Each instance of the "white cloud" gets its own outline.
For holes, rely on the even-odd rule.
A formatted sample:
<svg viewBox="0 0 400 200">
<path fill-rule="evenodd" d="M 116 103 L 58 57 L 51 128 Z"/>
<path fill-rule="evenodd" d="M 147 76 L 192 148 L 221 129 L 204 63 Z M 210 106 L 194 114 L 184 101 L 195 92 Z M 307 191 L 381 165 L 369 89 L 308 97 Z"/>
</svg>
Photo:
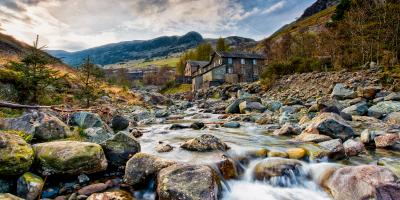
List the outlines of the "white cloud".
<svg viewBox="0 0 400 200">
<path fill-rule="evenodd" d="M 264 14 L 268 14 L 271 13 L 275 11 L 283 8 L 286 2 L 287 1 L 281 1 L 279 2 L 278 2 L 269 7 L 268 7 L 260 13 Z"/>
</svg>

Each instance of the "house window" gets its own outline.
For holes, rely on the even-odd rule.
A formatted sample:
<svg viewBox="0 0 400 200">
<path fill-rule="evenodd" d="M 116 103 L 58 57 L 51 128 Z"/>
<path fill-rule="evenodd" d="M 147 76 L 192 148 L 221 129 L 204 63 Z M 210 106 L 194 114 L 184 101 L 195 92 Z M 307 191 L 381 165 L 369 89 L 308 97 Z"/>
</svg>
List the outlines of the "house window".
<svg viewBox="0 0 400 200">
<path fill-rule="evenodd" d="M 245 63 L 245 59 L 241 59 L 241 64 L 244 65 Z"/>
<path fill-rule="evenodd" d="M 219 59 L 219 65 L 222 65 L 222 59 Z"/>
<path fill-rule="evenodd" d="M 230 65 L 227 69 L 227 73 L 229 74 L 233 74 L 233 67 L 231 66 Z"/>
<path fill-rule="evenodd" d="M 256 65 L 257 64 L 257 60 L 255 59 L 253 59 L 253 65 Z"/>
<path fill-rule="evenodd" d="M 233 59 L 232 58 L 228 58 L 228 64 L 233 64 Z"/>
</svg>

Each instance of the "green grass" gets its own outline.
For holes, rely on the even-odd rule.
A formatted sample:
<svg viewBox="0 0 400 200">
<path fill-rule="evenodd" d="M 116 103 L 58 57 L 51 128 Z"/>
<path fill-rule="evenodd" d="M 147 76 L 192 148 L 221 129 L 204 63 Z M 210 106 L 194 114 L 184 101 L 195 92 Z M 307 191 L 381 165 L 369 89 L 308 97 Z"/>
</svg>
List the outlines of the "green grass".
<svg viewBox="0 0 400 200">
<path fill-rule="evenodd" d="M 190 92 L 192 89 L 192 85 L 190 84 L 179 84 L 181 85 L 177 85 L 173 87 L 167 89 L 161 92 L 164 94 L 174 94 L 179 93 Z"/>
<path fill-rule="evenodd" d="M 2 108 L 0 108 L 0 118 L 15 118 L 21 116 L 23 114 L 23 110 L 19 109 Z"/>
<path fill-rule="evenodd" d="M 171 58 L 160 59 L 151 61 L 143 62 L 136 65 L 134 66 L 137 67 L 143 67 L 151 65 L 162 66 L 168 65 L 170 67 L 176 67 L 177 63 L 179 62 L 179 58 L 175 57 L 171 57 Z"/>
</svg>

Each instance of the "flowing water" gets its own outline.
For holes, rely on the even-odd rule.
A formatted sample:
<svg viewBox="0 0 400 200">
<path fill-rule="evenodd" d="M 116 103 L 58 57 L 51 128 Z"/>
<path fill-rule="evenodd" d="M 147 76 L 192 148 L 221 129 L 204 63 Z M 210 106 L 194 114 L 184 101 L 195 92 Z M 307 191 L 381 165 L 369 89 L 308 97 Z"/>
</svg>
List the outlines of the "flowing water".
<svg viewBox="0 0 400 200">
<path fill-rule="evenodd" d="M 192 119 L 192 117 L 187 117 L 182 120 L 170 122 L 143 127 L 144 132 L 143 136 L 139 139 L 143 152 L 178 161 L 200 164 L 211 164 L 221 159 L 221 155 L 226 154 L 232 157 L 242 155 L 250 151 L 265 148 L 272 150 L 284 150 L 302 145 L 302 144 L 291 142 L 288 137 L 280 137 L 272 136 L 269 130 L 273 125 L 259 125 L 252 123 L 245 123 L 241 122 L 242 126 L 238 129 L 223 128 L 213 125 L 219 122 L 223 122 L 224 120 L 218 119 L 219 115 L 209 114 L 205 114 L 206 119 Z M 281 200 L 322 200 L 331 199 L 329 195 L 320 188 L 316 182 L 320 175 L 328 168 L 339 164 L 332 163 L 324 163 L 308 162 L 304 161 L 302 167 L 294 171 L 290 171 L 286 176 L 276 177 L 267 182 L 253 181 L 252 174 L 254 167 L 259 160 L 252 160 L 248 165 L 244 166 L 244 174 L 237 180 L 223 181 L 223 200 L 256 200 L 260 199 Z M 206 133 L 211 134 L 219 138 L 232 148 L 226 152 L 192 152 L 184 150 L 179 147 L 184 141 L 197 137 Z M 399 157 L 395 153 L 386 151 L 371 151 L 366 154 L 343 161 L 340 164 L 352 165 L 365 164 L 376 162 L 377 158 L 382 156 L 389 157 Z M 172 123 L 178 123 L 184 125 L 190 125 L 193 121 L 198 121 L 206 123 L 208 128 L 201 130 L 184 129 L 180 130 L 168 130 Z M 172 152 L 159 153 L 154 150 L 160 141 L 175 147 Z M 138 199 L 148 200 L 154 199 L 153 189 L 135 194 Z M 185 113 L 190 115 L 197 112 L 197 109 L 192 109 Z"/>
</svg>

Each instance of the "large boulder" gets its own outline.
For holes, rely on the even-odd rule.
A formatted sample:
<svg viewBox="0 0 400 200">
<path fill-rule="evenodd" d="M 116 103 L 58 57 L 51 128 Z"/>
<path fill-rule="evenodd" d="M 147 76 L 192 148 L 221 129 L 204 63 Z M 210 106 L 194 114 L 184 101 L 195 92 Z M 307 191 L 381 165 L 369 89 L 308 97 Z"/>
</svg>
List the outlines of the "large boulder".
<svg viewBox="0 0 400 200">
<path fill-rule="evenodd" d="M 342 168 L 335 171 L 328 182 L 327 187 L 330 191 L 334 199 L 338 200 L 347 199 L 355 200 L 376 199 L 394 200 L 397 198 L 379 198 L 380 192 L 379 194 L 380 188 L 384 187 L 388 185 L 395 185 L 398 180 L 395 174 L 389 170 L 383 167 L 374 166 L 370 165 L 364 165 L 360 166 L 351 166 Z M 392 194 L 389 194 L 393 197 L 400 197 L 400 185 L 397 184 L 397 189 L 391 190 Z"/>
<path fill-rule="evenodd" d="M 240 109 L 239 106 L 242 101 L 242 100 L 237 99 L 235 100 L 227 107 L 226 106 L 225 112 L 228 114 L 236 114 L 240 113 Z"/>
<path fill-rule="evenodd" d="M 0 128 L 6 130 L 15 130 L 22 131 L 33 136 L 36 140 L 41 141 L 47 141 L 65 138 L 74 135 L 69 130 L 68 126 L 55 116 L 47 113 L 41 112 L 30 112 L 26 113 L 20 117 L 16 118 L 0 119 Z"/>
<path fill-rule="evenodd" d="M 198 151 L 202 152 L 209 151 L 218 150 L 225 151 L 229 149 L 228 145 L 223 142 L 218 138 L 212 135 L 208 134 L 204 134 L 199 137 L 186 141 L 185 143 L 181 145 L 181 148 L 191 151 Z"/>
<path fill-rule="evenodd" d="M 105 125 L 98 114 L 89 112 L 76 112 L 71 115 L 69 121 L 70 119 L 70 125 L 74 126 L 78 126 L 83 129 L 91 128 L 96 127 L 102 127 Z"/>
<path fill-rule="evenodd" d="M 85 141 L 87 142 L 91 142 L 99 144 L 112 137 L 113 135 L 103 128 L 101 127 L 94 127 L 92 128 L 88 128 L 84 130 L 83 131 L 83 136 L 85 137 Z"/>
<path fill-rule="evenodd" d="M 310 122 L 308 126 L 303 132 L 303 133 L 307 133 L 316 134 L 326 135 L 333 138 L 339 138 L 343 140 L 347 140 L 347 139 L 352 137 L 356 134 L 352 128 L 343 118 L 338 115 L 334 113 L 322 113 L 316 117 Z"/>
<path fill-rule="evenodd" d="M 357 93 L 354 91 L 350 89 L 347 89 L 343 84 L 339 83 L 334 86 L 331 96 L 336 98 L 339 99 L 352 99 L 357 97 Z"/>
<path fill-rule="evenodd" d="M 362 116 L 367 114 L 368 112 L 368 106 L 366 102 L 363 102 L 356 104 L 346 108 L 341 111 L 343 112 L 350 115 L 355 115 Z"/>
<path fill-rule="evenodd" d="M 152 179 L 156 177 L 157 173 L 162 169 L 170 166 L 176 164 L 176 162 L 163 159 L 149 154 L 143 153 L 136 153 L 126 164 L 124 179 L 124 182 L 135 187 L 147 187 L 146 183 Z"/>
<path fill-rule="evenodd" d="M 125 165 L 126 161 L 128 161 L 130 157 L 139 152 L 140 152 L 141 148 L 140 143 L 134 138 L 130 136 L 123 132 L 119 132 L 119 133 L 115 135 L 111 138 L 107 140 L 100 144 L 102 147 L 106 155 L 106 157 L 110 165 L 116 166 L 120 166 Z"/>
<path fill-rule="evenodd" d="M 373 106 L 369 108 L 368 113 L 369 116 L 372 116 L 379 119 L 386 116 L 387 115 L 394 112 L 399 112 L 400 110 L 400 102 L 392 101 L 382 101 L 384 102 L 380 102 Z"/>
<path fill-rule="evenodd" d="M 327 141 L 318 143 L 318 145 L 328 150 L 329 152 L 329 158 L 334 159 L 341 159 L 345 157 L 345 150 L 342 144 L 340 139 L 335 139 Z"/>
<path fill-rule="evenodd" d="M 292 182 L 295 175 L 295 174 L 299 174 L 302 164 L 300 161 L 292 159 L 280 158 L 275 157 L 273 158 L 267 158 L 263 160 L 256 164 L 254 168 L 253 175 L 254 179 L 261 181 L 269 181 L 271 178 L 278 177 L 288 178 L 284 180 L 286 180 Z M 274 183 L 279 185 L 284 183 Z M 283 180 L 285 179 L 280 179 Z"/>
<path fill-rule="evenodd" d="M 44 182 L 42 178 L 36 175 L 29 172 L 26 172 L 18 179 L 17 184 L 17 192 L 18 196 L 25 198 L 23 199 L 32 200 L 36 200 L 39 195 L 44 185 Z"/>
<path fill-rule="evenodd" d="M 117 116 L 114 116 L 111 122 L 111 128 L 115 131 L 117 132 L 125 129 L 129 126 L 129 121 L 124 117 L 119 115 L 115 115 Z"/>
<path fill-rule="evenodd" d="M 11 175 L 18 175 L 28 171 L 33 162 L 34 158 L 34 152 L 31 146 L 24 140 L 19 136 L 12 134 L 5 133 L 0 131 L 0 176 Z"/>
<path fill-rule="evenodd" d="M 244 114 L 249 113 L 255 112 L 259 113 L 263 113 L 266 109 L 266 107 L 260 103 L 259 102 L 255 102 L 243 101 L 243 102 L 239 104 L 239 107 L 240 113 Z"/>
<path fill-rule="evenodd" d="M 37 170 L 44 176 L 51 175 L 57 175 L 61 174 L 72 175 L 78 175 L 82 173 L 88 174 L 102 171 L 106 170 L 107 166 L 107 161 L 104 152 L 100 145 L 94 143 L 70 141 L 58 141 L 52 142 L 35 144 L 33 148 L 35 152 L 35 162 L 37 166 Z"/>
<path fill-rule="evenodd" d="M 221 189 L 220 185 L 219 180 L 216 174 L 210 167 L 206 166 L 187 165 L 183 164 L 177 164 L 161 170 L 157 177 L 157 194 L 159 200 L 173 200 L 177 199 L 184 200 L 215 200 L 219 199 Z"/>
<path fill-rule="evenodd" d="M 398 142 L 400 141 L 399 135 L 397 134 L 393 134 L 387 133 L 378 136 L 374 138 L 375 146 L 378 148 L 388 148 L 393 146 Z"/>
</svg>

